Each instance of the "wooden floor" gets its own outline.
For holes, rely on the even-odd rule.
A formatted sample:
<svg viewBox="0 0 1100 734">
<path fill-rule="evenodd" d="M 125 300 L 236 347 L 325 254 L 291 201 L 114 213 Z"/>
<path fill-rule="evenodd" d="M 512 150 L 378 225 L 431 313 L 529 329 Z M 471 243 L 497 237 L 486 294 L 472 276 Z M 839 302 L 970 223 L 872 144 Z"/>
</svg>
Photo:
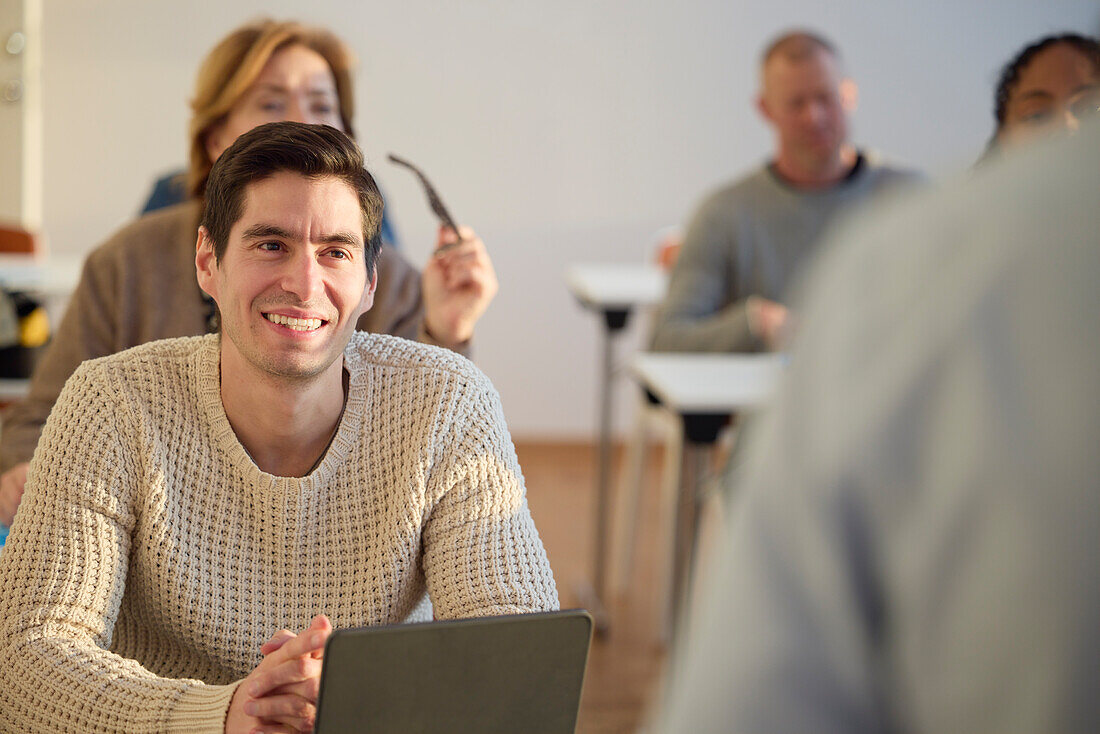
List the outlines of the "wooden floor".
<svg viewBox="0 0 1100 734">
<path fill-rule="evenodd" d="M 653 542 L 638 543 L 634 571 L 625 593 L 605 601 L 612 621 L 609 633 L 594 640 L 590 655 L 577 730 L 578 734 L 619 734 L 638 730 L 659 692 L 666 651 L 658 636 L 660 601 L 654 575 L 661 549 Z M 526 481 L 529 504 L 555 574 L 563 608 L 581 606 L 577 596 L 577 585 L 592 579 L 597 453 L 593 445 L 583 444 L 518 443 L 517 451 Z M 656 538 L 658 529 L 655 491 L 642 495 L 639 526 L 640 538 Z"/>
</svg>

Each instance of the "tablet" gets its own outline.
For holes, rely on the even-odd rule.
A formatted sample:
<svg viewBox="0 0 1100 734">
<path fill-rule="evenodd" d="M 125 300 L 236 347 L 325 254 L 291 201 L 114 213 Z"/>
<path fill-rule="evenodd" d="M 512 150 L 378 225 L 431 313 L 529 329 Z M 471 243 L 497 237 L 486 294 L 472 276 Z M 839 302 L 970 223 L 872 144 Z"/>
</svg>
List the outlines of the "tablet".
<svg viewBox="0 0 1100 734">
<path fill-rule="evenodd" d="M 592 618 L 583 610 L 560 611 L 334 631 L 326 643 L 315 727 L 316 734 L 338 734 L 369 731 L 373 734 L 493 733 L 572 734 L 575 728 L 592 629 Z"/>
</svg>

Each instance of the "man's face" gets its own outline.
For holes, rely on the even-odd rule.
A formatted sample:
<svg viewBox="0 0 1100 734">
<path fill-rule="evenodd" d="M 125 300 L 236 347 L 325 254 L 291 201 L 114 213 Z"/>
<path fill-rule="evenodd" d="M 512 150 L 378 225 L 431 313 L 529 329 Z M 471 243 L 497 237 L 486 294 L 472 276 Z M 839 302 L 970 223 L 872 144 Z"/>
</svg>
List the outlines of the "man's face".
<svg viewBox="0 0 1100 734">
<path fill-rule="evenodd" d="M 811 170 L 828 164 L 835 160 L 848 135 L 848 114 L 854 104 L 854 85 L 842 77 L 836 60 L 825 51 L 816 51 L 806 57 L 795 60 L 783 55 L 778 55 L 769 60 L 763 71 L 763 88 L 759 103 L 761 112 L 776 131 L 781 155 L 792 158 Z"/>
<path fill-rule="evenodd" d="M 217 302 L 221 314 L 223 363 L 246 365 L 268 376 L 291 379 L 311 378 L 330 370 L 340 372 L 340 358 L 360 315 L 372 306 L 375 282 L 366 273 L 361 213 L 357 196 L 351 186 L 333 176 L 312 180 L 296 173 L 282 172 L 246 187 L 242 216 L 232 227 L 224 254 L 219 264 L 204 230 L 200 230 L 196 259 L 200 286 Z"/>
<path fill-rule="evenodd" d="M 1005 120 L 999 135 L 1000 141 L 1011 144 L 1021 143 L 1051 132 L 1076 130 L 1083 118 L 1095 114 L 1100 106 L 1100 74 L 1090 59 L 1068 44 L 1060 43 L 1045 49 L 1035 56 L 1023 70 L 1007 101 Z"/>
<path fill-rule="evenodd" d="M 211 161 L 215 161 L 240 135 L 262 124 L 280 121 L 294 121 L 312 124 L 326 124 L 344 131 L 334 77 L 328 64 L 319 53 L 300 45 L 291 45 L 272 55 L 255 81 L 233 107 L 226 118 L 207 133 L 206 148 Z"/>
</svg>

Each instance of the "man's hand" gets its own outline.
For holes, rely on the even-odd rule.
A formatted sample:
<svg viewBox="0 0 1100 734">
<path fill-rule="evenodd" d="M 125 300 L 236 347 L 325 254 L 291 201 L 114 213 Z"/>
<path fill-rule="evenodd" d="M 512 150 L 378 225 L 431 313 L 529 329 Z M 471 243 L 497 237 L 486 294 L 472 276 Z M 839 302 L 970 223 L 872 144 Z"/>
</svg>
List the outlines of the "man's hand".
<svg viewBox="0 0 1100 734">
<path fill-rule="evenodd" d="M 768 350 L 775 351 L 780 349 L 785 345 L 789 324 L 789 311 L 783 304 L 757 296 L 749 296 L 746 306 L 750 330 L 754 336 L 764 343 Z"/>
<path fill-rule="evenodd" d="M 10 526 L 22 498 L 26 482 L 29 464 L 25 462 L 16 465 L 0 476 L 0 524 Z"/>
<path fill-rule="evenodd" d="M 435 253 L 423 269 L 422 286 L 425 308 L 425 327 L 433 338 L 444 345 L 455 347 L 465 343 L 472 337 L 475 325 L 497 292 L 499 286 L 492 264 L 483 243 L 473 230 L 467 227 L 460 227 L 462 236 L 461 243 L 449 227 L 441 227 Z"/>
<path fill-rule="evenodd" d="M 226 719 L 225 734 L 294 734 L 311 732 L 316 715 L 316 707 L 324 646 L 332 630 L 332 624 L 325 615 L 318 615 L 301 635 L 295 635 L 287 630 L 279 631 L 261 649 L 266 657 L 240 684 L 234 694 Z"/>
</svg>

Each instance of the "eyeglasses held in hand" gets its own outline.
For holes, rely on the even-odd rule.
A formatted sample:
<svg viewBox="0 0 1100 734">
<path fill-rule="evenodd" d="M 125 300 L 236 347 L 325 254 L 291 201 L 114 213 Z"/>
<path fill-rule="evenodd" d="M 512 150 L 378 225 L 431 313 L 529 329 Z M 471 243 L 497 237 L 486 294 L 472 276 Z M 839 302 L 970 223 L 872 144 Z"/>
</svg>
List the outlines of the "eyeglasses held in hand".
<svg viewBox="0 0 1100 734">
<path fill-rule="evenodd" d="M 394 163 L 409 169 L 417 176 L 426 193 L 430 207 L 443 224 L 454 232 L 458 240 L 453 243 L 448 243 L 437 249 L 435 254 L 439 254 L 460 244 L 462 240 L 462 236 L 455 221 L 429 181 L 419 168 L 408 161 L 390 153 L 387 158 Z"/>
</svg>

